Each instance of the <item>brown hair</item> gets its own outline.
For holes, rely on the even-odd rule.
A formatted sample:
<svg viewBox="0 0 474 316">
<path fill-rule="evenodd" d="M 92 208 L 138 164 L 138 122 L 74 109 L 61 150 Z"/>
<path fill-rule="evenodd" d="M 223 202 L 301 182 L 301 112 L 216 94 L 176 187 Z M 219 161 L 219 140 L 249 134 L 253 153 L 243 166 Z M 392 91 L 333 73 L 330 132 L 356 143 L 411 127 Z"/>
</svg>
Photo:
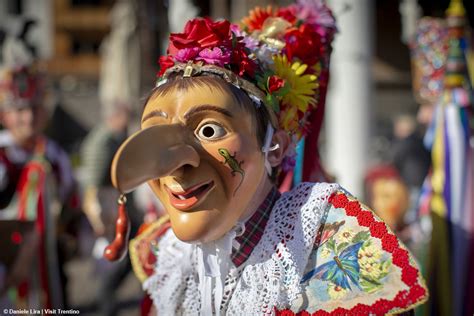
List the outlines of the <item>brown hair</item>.
<svg viewBox="0 0 474 316">
<path fill-rule="evenodd" d="M 167 79 L 167 82 L 153 89 L 144 104 L 146 105 L 150 99 L 166 95 L 175 89 L 185 91 L 195 87 L 207 87 L 211 89 L 217 89 L 225 92 L 231 95 L 239 105 L 243 107 L 251 116 L 255 118 L 253 122 L 256 135 L 259 145 L 263 146 L 267 126 L 269 123 L 269 119 L 264 105 L 262 103 L 260 106 L 256 105 L 244 91 L 223 80 L 223 79 L 216 75 L 205 73 L 199 76 L 188 78 L 183 78 L 182 73 L 171 74 Z"/>
</svg>

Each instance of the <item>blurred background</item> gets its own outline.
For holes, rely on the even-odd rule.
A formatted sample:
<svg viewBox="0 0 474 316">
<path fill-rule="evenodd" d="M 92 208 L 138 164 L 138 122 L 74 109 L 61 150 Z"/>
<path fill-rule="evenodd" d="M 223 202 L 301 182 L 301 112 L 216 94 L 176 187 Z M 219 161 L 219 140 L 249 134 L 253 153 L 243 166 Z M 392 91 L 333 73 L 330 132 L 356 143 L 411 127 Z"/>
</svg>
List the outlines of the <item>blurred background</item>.
<svg viewBox="0 0 474 316">
<path fill-rule="evenodd" d="M 59 230 L 64 230 L 66 259 L 61 261 L 67 281 L 65 288 L 67 307 L 80 310 L 82 315 L 138 315 L 143 295 L 139 283 L 131 272 L 129 262 L 117 267 L 100 259 L 106 235 L 113 232 L 116 193 L 110 189 L 108 170 L 112 154 L 126 136 L 137 129 L 144 99 L 153 86 L 158 70 L 158 58 L 166 51 L 168 32 L 180 32 L 187 20 L 197 15 L 228 19 L 237 22 L 255 6 L 286 5 L 292 1 L 246 0 L 0 0 L 0 25 L 2 46 L 7 34 L 18 37 L 40 63 L 40 67 L 47 75 L 47 84 L 51 94 L 47 104 L 48 120 L 44 133 L 65 151 L 71 163 L 76 185 L 77 200 Z M 333 10 L 339 26 L 331 59 L 331 74 L 323 129 L 319 142 L 322 164 L 330 176 L 375 209 L 388 209 L 386 221 L 410 242 L 414 240 L 415 253 L 423 247 L 415 241 L 424 240 L 431 228 L 416 226 L 404 231 L 404 227 L 420 218 L 419 201 L 423 183 L 432 167 L 431 153 L 423 144 L 423 138 L 431 123 L 433 113 L 425 113 L 414 86 L 413 54 L 409 46 L 415 37 L 417 23 L 422 16 L 445 18 L 450 0 L 334 0 L 327 3 Z M 135 231 L 144 220 L 151 221 L 163 210 L 144 187 L 133 199 Z M 474 24 L 474 1 L 464 0 L 467 28 Z M 441 315 L 462 315 L 462 311 L 451 312 L 456 299 L 445 305 L 431 308 Z M 474 67 L 474 59 L 467 57 L 466 67 Z M 466 32 L 466 43 L 473 40 L 472 33 Z M 472 132 L 467 146 L 474 147 Z M 474 220 L 474 209 L 470 209 L 470 219 Z M 474 195 L 471 186 L 465 195 Z M 104 215 L 109 208 L 111 216 Z M 452 255 L 449 246 L 446 255 Z M 421 254 L 422 262 L 427 254 Z"/>
</svg>

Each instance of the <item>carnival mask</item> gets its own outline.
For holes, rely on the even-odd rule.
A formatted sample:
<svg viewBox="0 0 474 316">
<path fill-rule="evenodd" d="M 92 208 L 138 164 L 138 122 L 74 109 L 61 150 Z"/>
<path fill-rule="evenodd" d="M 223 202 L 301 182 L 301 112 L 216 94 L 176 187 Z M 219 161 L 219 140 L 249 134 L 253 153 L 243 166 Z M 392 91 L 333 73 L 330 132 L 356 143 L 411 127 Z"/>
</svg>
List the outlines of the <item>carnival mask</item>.
<svg viewBox="0 0 474 316">
<path fill-rule="evenodd" d="M 131 137 L 122 147 L 117 154 L 113 166 L 113 182 L 120 191 L 128 192 L 141 183 L 147 182 L 164 205 L 170 217 L 172 228 L 179 239 L 189 242 L 207 242 L 220 238 L 251 211 L 256 209 L 271 185 L 265 169 L 265 158 L 257 138 L 255 117 L 229 92 L 214 86 L 196 85 L 186 89 L 172 88 L 159 95 L 153 95 L 147 102 L 142 117 L 142 130 Z"/>
</svg>

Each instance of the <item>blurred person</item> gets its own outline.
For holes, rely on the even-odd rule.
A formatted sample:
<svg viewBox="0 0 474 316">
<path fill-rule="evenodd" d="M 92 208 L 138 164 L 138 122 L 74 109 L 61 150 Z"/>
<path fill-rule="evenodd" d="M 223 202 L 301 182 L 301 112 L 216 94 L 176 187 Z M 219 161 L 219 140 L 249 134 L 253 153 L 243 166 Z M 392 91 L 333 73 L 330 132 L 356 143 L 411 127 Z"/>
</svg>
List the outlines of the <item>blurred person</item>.
<svg viewBox="0 0 474 316">
<path fill-rule="evenodd" d="M 83 208 L 89 220 L 97 239 L 93 251 L 93 255 L 96 260 L 96 270 L 100 284 L 95 299 L 101 315 L 116 315 L 118 306 L 116 296 L 119 286 L 131 270 L 131 264 L 128 258 L 117 263 L 106 262 L 102 257 L 103 251 L 106 245 L 113 240 L 115 228 L 114 214 L 110 212 L 115 209 L 116 202 L 119 196 L 112 186 L 110 178 L 110 169 L 114 152 L 127 137 L 129 121 L 133 113 L 133 105 L 139 99 L 140 79 L 140 48 L 138 35 L 137 22 L 136 2 L 129 0 L 120 0 L 115 3 L 110 13 L 111 25 L 111 32 L 104 40 L 101 46 L 101 54 L 102 60 L 99 87 L 99 98 L 102 109 L 102 118 L 86 137 L 81 148 L 82 177 L 81 181 L 84 194 Z M 142 212 L 134 212 L 131 217 L 132 229 L 133 236 L 138 228 L 138 224 L 143 218 Z M 133 197 L 129 197 L 130 202 L 133 206 Z"/>
<path fill-rule="evenodd" d="M 1 47 L 0 78 L 0 123 L 5 129 L 0 132 L 0 221 L 28 221 L 34 223 L 34 229 L 24 234 L 20 231 L 14 232 L 17 243 L 21 245 L 16 258 L 0 284 L 0 294 L 3 298 L 2 303 L 17 308 L 64 308 L 65 296 L 65 276 L 62 263 L 62 254 L 58 251 L 57 226 L 58 217 L 64 205 L 70 201 L 74 188 L 74 181 L 68 156 L 58 145 L 42 134 L 48 117 L 45 105 L 47 101 L 47 92 L 45 78 L 39 70 L 25 44 L 15 36 L 6 35 Z M 1 238 L 10 238 L 10 236 L 1 236 Z"/>
<path fill-rule="evenodd" d="M 419 189 L 428 173 L 431 161 L 430 157 L 430 153 L 424 146 L 422 138 L 418 130 L 415 117 L 408 114 L 401 114 L 395 118 L 393 125 L 394 142 L 392 149 L 392 155 L 393 163 L 399 172 L 401 177 L 409 187 L 410 189 L 415 188 Z"/>
<path fill-rule="evenodd" d="M 84 140 L 81 149 L 81 184 L 84 192 L 83 205 L 83 209 L 96 235 L 101 236 L 107 233 L 104 221 L 101 217 L 102 209 L 106 210 L 115 205 L 118 195 L 115 191 L 111 189 L 111 184 L 109 172 L 114 153 L 127 136 L 128 125 L 131 112 L 130 107 L 124 103 L 118 103 L 107 106 L 103 113 L 103 121 L 98 123 L 88 134 Z M 99 201 L 102 197 L 104 201 Z"/>
<path fill-rule="evenodd" d="M 406 215 L 406 222 L 414 222 L 417 218 L 417 213 L 418 201 L 422 184 L 428 174 L 431 164 L 431 158 L 430 153 L 423 144 L 423 139 L 420 134 L 416 120 L 414 116 L 407 114 L 400 114 L 394 119 L 393 126 L 393 131 L 394 139 L 390 150 L 391 162 L 398 172 L 408 191 L 410 198 Z"/>
<path fill-rule="evenodd" d="M 118 263 L 108 263 L 101 256 L 106 245 L 113 240 L 115 229 L 115 207 L 119 194 L 112 186 L 110 178 L 110 169 L 114 153 L 126 138 L 131 109 L 129 105 L 118 102 L 104 106 L 103 121 L 94 127 L 85 139 L 81 149 L 81 182 L 84 194 L 83 203 L 83 209 L 92 227 L 97 239 L 93 251 L 93 255 L 96 260 L 96 270 L 100 285 L 94 300 L 102 315 L 115 315 L 117 311 L 116 293 L 120 285 L 131 270 L 131 264 L 128 258 Z M 142 219 L 141 212 L 134 212 L 135 217 L 131 216 L 132 228 L 132 236 L 136 232 L 138 224 Z"/>
<path fill-rule="evenodd" d="M 408 189 L 397 170 L 392 165 L 379 165 L 369 169 L 365 178 L 365 183 L 368 201 L 369 205 L 375 212 L 395 233 L 399 233 L 405 226 L 404 220 L 404 216 L 408 209 L 409 205 L 409 194 Z"/>
</svg>

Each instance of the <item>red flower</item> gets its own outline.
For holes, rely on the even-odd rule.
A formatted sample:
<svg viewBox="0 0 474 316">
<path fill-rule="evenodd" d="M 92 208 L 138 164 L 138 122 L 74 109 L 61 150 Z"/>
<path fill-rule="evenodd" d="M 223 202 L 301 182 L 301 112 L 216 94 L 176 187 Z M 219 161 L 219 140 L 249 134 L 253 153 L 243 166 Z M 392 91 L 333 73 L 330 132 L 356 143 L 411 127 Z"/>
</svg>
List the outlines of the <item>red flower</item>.
<svg viewBox="0 0 474 316">
<path fill-rule="evenodd" d="M 268 78 L 267 87 L 270 94 L 282 88 L 285 84 L 285 80 L 275 75 L 273 75 Z"/>
<path fill-rule="evenodd" d="M 257 7 L 250 11 L 248 16 L 242 19 L 242 21 L 241 21 L 245 28 L 247 32 L 252 32 L 256 30 L 261 30 L 263 25 L 263 24 L 268 17 L 273 17 L 274 15 L 273 10 L 271 6 L 267 6 L 267 8 Z"/>
<path fill-rule="evenodd" d="M 393 300 L 393 303 L 395 307 L 401 307 L 401 308 L 405 307 L 407 300 L 408 292 L 405 290 L 401 291 L 400 291 Z"/>
<path fill-rule="evenodd" d="M 348 310 L 345 309 L 341 307 L 339 307 L 334 310 L 333 310 L 331 314 L 334 315 L 347 315 Z"/>
<path fill-rule="evenodd" d="M 406 266 L 402 271 L 402 281 L 406 284 L 410 286 L 414 285 L 416 283 L 418 276 L 418 270 L 415 268 L 411 266 Z"/>
<path fill-rule="evenodd" d="M 361 210 L 357 216 L 357 218 L 359 225 L 367 227 L 369 227 L 373 221 L 373 214 L 369 211 Z"/>
<path fill-rule="evenodd" d="M 295 314 L 290 310 L 288 309 L 284 309 L 286 310 L 276 310 L 276 315 L 281 316 L 279 315 L 284 316 L 294 316 Z"/>
<path fill-rule="evenodd" d="M 172 60 L 171 56 L 167 55 L 169 56 L 161 56 L 159 59 L 160 70 L 158 74 L 158 77 L 162 76 L 168 68 L 172 67 L 174 65 L 174 61 Z"/>
<path fill-rule="evenodd" d="M 409 256 L 407 251 L 403 249 L 399 248 L 398 248 L 394 250 L 392 254 L 393 259 L 392 260 L 393 264 L 397 266 L 402 268 L 408 265 L 409 261 Z"/>
<path fill-rule="evenodd" d="M 171 55 L 175 55 L 179 49 L 190 48 L 194 48 L 196 47 L 202 49 L 222 46 L 227 47 L 231 47 L 231 41 L 230 22 L 226 20 L 218 21 L 213 21 L 208 18 L 197 18 L 187 22 L 183 33 L 172 33 L 170 36 L 170 42 L 168 52 Z"/>
<path fill-rule="evenodd" d="M 370 231 L 373 237 L 382 238 L 387 232 L 387 230 L 385 224 L 382 222 L 374 222 L 370 227 Z"/>
<path fill-rule="evenodd" d="M 392 234 L 388 234 L 384 236 L 382 240 L 382 246 L 383 250 L 384 250 L 391 253 L 398 247 L 398 241 L 396 237 Z"/>
<path fill-rule="evenodd" d="M 361 210 L 359 203 L 356 201 L 352 201 L 348 202 L 345 208 L 347 216 L 357 216 Z"/>
<path fill-rule="evenodd" d="M 376 312 L 377 315 L 383 315 L 393 307 L 393 303 L 387 300 L 383 299 L 378 299 L 373 305 L 373 311 Z"/>
<path fill-rule="evenodd" d="M 426 291 L 424 288 L 417 284 L 418 285 L 412 286 L 410 290 L 409 296 L 412 301 L 417 301 L 421 298 L 425 296 L 426 296 Z"/>
<path fill-rule="evenodd" d="M 334 194 L 329 198 L 329 202 L 336 208 L 341 208 L 345 207 L 348 202 L 348 201 L 347 197 L 343 194 Z"/>
<path fill-rule="evenodd" d="M 295 9 L 297 9 L 293 6 L 289 6 L 287 7 L 279 8 L 276 14 L 277 17 L 280 17 L 286 20 L 292 24 L 294 24 L 297 20 L 296 14 L 295 13 Z"/>
<path fill-rule="evenodd" d="M 285 52 L 289 60 L 293 60 L 293 58 L 299 58 L 304 64 L 313 65 L 320 60 L 324 53 L 324 45 L 322 44 L 320 35 L 314 31 L 312 27 L 306 24 L 302 24 L 299 28 L 292 28 L 286 32 L 284 37 L 286 44 Z"/>
<path fill-rule="evenodd" d="M 243 43 L 237 42 L 233 48 L 231 56 L 231 64 L 235 66 L 231 69 L 240 76 L 244 76 L 246 74 L 251 77 L 253 77 L 255 71 L 258 65 L 253 60 L 249 58 L 247 51 Z"/>
<path fill-rule="evenodd" d="M 350 311 L 354 313 L 354 315 L 365 315 L 369 314 L 370 310 L 369 306 L 360 303 L 355 306 L 354 307 L 354 308 Z"/>
</svg>

